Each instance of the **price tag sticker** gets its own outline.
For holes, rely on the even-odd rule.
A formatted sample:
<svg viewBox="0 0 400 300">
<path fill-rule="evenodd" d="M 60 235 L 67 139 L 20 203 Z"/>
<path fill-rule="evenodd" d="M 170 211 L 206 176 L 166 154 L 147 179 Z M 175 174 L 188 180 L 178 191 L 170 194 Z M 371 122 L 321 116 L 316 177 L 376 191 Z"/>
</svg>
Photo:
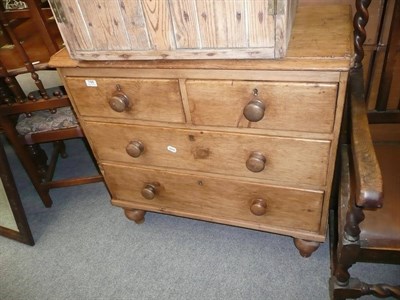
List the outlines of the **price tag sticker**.
<svg viewBox="0 0 400 300">
<path fill-rule="evenodd" d="M 167 145 L 167 150 L 172 153 L 176 153 L 177 151 L 178 150 L 174 147 L 169 145 L 168 147 Z"/>
<path fill-rule="evenodd" d="M 85 80 L 86 86 L 91 87 L 97 87 L 97 83 L 96 80 Z"/>
</svg>

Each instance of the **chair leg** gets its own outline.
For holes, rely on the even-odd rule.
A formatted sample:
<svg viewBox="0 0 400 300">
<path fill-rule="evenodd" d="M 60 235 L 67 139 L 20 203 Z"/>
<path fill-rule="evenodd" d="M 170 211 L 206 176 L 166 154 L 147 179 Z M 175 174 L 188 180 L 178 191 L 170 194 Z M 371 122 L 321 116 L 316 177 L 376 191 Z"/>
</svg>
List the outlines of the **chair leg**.
<svg viewBox="0 0 400 300">
<path fill-rule="evenodd" d="M 38 172 L 37 167 L 35 162 L 31 159 L 32 157 L 28 151 L 26 151 L 27 147 L 26 148 L 19 144 L 13 144 L 16 153 L 30 178 L 32 183 L 36 190 L 44 205 L 44 206 L 48 208 L 52 206 L 52 200 L 49 194 L 49 189 L 44 187 L 42 184 L 43 182 L 43 178 Z"/>
<path fill-rule="evenodd" d="M 36 190 L 44 205 L 44 206 L 48 208 L 52 206 L 52 200 L 49 194 L 49 189 L 44 187 L 42 184 L 43 184 L 43 178 L 38 172 L 36 167 L 37 167 L 33 161 L 25 156 L 26 154 L 20 152 L 22 151 L 16 151 L 22 163 Z"/>
<path fill-rule="evenodd" d="M 13 123 L 9 119 L 5 118 L 0 118 L 0 122 L 2 127 L 14 150 L 21 163 L 28 175 L 32 183 L 39 195 L 45 207 L 52 207 L 52 201 L 49 195 L 48 188 L 47 190 L 43 187 L 41 179 L 37 171 L 37 167 L 32 158 L 27 147 L 23 146 L 20 142 Z"/>
<path fill-rule="evenodd" d="M 350 244 L 348 245 L 338 246 L 342 248 L 338 250 L 338 260 L 334 275 L 339 286 L 345 286 L 349 284 L 350 275 L 348 271 L 355 262 L 359 254 L 360 248 L 358 244 Z"/>
<path fill-rule="evenodd" d="M 357 298 L 361 296 L 359 293 L 360 291 L 360 285 L 354 280 L 356 279 L 350 277 L 349 270 L 356 261 L 356 259 L 359 254 L 360 248 L 358 244 L 353 242 L 353 243 L 342 245 L 343 241 L 337 245 L 337 249 L 336 256 L 334 259 L 334 266 L 333 275 L 330 280 L 330 285 L 331 299 L 336 300 L 340 300 L 350 298 Z"/>
<path fill-rule="evenodd" d="M 46 181 L 46 175 L 49 168 L 47 164 L 48 159 L 47 155 L 43 149 L 41 148 L 39 144 L 33 144 L 31 145 L 27 145 L 28 152 L 31 157 L 33 162 L 36 167 L 36 172 L 38 173 L 41 182 L 39 184 L 35 181 L 32 181 L 44 205 L 48 208 L 52 206 L 52 200 L 49 194 L 49 189 L 40 184 Z M 28 166 L 29 170 L 27 168 L 28 176 L 31 170 Z"/>
<path fill-rule="evenodd" d="M 53 143 L 54 147 L 55 148 L 56 148 L 58 152 L 63 159 L 68 157 L 68 155 L 66 151 L 66 147 L 64 141 L 60 140 L 61 141 L 56 141 Z"/>
<path fill-rule="evenodd" d="M 35 165 L 36 165 L 39 176 L 44 180 L 48 167 L 47 162 L 48 158 L 44 150 L 37 144 L 33 144 L 31 145 L 27 145 L 27 147 L 29 154 L 32 158 Z"/>
<path fill-rule="evenodd" d="M 50 208 L 51 207 L 53 203 L 51 198 L 49 194 L 49 189 L 45 188 L 47 189 L 41 188 L 40 187 L 36 189 L 43 203 L 46 208 Z"/>
</svg>

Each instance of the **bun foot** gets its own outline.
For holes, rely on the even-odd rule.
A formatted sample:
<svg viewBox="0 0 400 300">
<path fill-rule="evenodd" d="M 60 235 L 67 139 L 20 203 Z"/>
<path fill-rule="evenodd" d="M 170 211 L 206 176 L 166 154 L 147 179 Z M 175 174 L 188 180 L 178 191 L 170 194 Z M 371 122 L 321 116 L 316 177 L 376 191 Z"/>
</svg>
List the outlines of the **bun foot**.
<svg viewBox="0 0 400 300">
<path fill-rule="evenodd" d="M 294 242 L 295 246 L 299 251 L 300 255 L 304 257 L 310 257 L 312 253 L 318 249 L 320 245 L 320 243 L 319 242 L 311 241 L 295 238 L 294 237 Z"/>
<path fill-rule="evenodd" d="M 144 216 L 145 216 L 146 211 L 134 209 L 129 209 L 125 208 L 124 211 L 125 215 L 128 219 L 133 221 L 137 224 L 142 224 L 145 220 Z"/>
</svg>

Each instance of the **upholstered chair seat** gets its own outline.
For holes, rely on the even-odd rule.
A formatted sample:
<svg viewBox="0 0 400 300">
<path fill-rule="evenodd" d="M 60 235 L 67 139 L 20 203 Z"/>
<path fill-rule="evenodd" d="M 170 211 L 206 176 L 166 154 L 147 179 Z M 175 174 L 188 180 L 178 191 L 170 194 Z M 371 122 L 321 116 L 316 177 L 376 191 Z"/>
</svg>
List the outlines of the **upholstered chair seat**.
<svg viewBox="0 0 400 300">
<path fill-rule="evenodd" d="M 47 110 L 43 110 L 34 112 L 33 111 L 29 117 L 25 114 L 21 114 L 18 119 L 16 127 L 18 133 L 24 136 L 30 134 L 55 130 L 74 127 L 78 126 L 78 123 L 73 112 L 70 107 L 62 107 L 57 109 L 54 113 Z"/>
</svg>

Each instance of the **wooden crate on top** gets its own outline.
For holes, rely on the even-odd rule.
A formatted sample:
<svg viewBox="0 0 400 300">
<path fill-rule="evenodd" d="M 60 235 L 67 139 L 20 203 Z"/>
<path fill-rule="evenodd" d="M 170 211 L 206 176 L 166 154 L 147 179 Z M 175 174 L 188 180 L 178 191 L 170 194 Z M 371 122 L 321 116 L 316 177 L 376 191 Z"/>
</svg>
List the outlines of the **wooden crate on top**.
<svg viewBox="0 0 400 300">
<path fill-rule="evenodd" d="M 159 59 L 241 59 L 278 58 L 285 57 L 298 0 L 78 0 L 49 0 L 67 48 L 73 58 L 84 60 L 136 60 Z"/>
</svg>

